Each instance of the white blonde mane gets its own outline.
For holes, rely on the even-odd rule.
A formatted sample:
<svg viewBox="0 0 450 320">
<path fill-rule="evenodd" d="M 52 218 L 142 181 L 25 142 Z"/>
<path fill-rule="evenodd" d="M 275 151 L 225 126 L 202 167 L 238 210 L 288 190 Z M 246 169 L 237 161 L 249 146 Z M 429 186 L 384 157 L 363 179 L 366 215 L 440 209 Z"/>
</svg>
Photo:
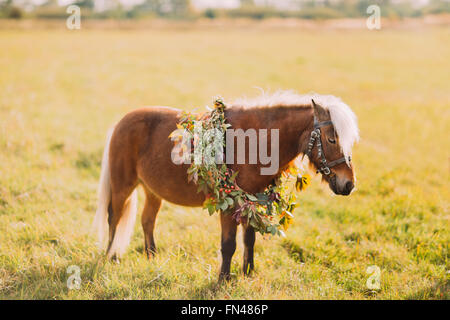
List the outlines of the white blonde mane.
<svg viewBox="0 0 450 320">
<path fill-rule="evenodd" d="M 340 146 L 345 157 L 347 159 L 351 156 L 353 144 L 359 140 L 359 131 L 357 123 L 357 119 L 355 115 L 348 105 L 343 102 L 340 98 L 330 95 L 309 94 L 303 95 L 298 94 L 293 91 L 278 91 L 273 94 L 268 94 L 264 93 L 260 96 L 253 99 L 241 98 L 233 102 L 232 106 L 240 106 L 246 108 L 258 107 L 293 106 L 301 106 L 310 107 L 312 98 L 318 104 L 329 111 L 333 125 L 339 138 Z"/>
</svg>

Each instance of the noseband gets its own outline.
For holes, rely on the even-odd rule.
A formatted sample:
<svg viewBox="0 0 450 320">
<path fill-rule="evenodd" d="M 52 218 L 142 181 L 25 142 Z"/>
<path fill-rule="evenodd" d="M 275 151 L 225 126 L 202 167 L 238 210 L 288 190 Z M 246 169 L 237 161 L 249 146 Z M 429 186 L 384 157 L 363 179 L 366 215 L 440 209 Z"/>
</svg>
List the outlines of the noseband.
<svg viewBox="0 0 450 320">
<path fill-rule="evenodd" d="M 310 140 L 308 144 L 308 148 L 306 153 L 311 161 L 312 155 L 312 150 L 315 144 L 317 144 L 318 156 L 320 160 L 321 165 L 317 171 L 317 173 L 322 173 L 323 175 L 330 176 L 331 172 L 330 168 L 342 163 L 346 162 L 346 158 L 344 157 L 335 160 L 328 163 L 324 154 L 321 138 L 321 132 L 320 128 L 329 125 L 333 125 L 332 121 L 326 121 L 318 122 L 314 115 L 314 128 L 311 133 Z M 351 161 L 350 157 L 348 161 Z"/>
</svg>

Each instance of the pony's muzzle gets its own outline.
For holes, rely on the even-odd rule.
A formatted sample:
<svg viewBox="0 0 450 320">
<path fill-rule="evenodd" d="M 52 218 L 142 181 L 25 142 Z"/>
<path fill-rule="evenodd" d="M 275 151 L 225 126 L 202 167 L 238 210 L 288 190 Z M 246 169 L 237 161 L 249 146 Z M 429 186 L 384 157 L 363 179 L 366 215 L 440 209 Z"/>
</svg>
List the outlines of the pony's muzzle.
<svg viewBox="0 0 450 320">
<path fill-rule="evenodd" d="M 354 188 L 354 184 L 353 181 L 346 179 L 341 179 L 337 178 L 335 175 L 330 179 L 329 183 L 330 187 L 334 193 L 338 195 L 342 195 L 346 196 L 350 194 Z"/>
<path fill-rule="evenodd" d="M 354 185 L 352 181 L 347 181 L 345 185 L 341 194 L 344 195 L 349 195 L 353 189 L 354 187 Z"/>
</svg>

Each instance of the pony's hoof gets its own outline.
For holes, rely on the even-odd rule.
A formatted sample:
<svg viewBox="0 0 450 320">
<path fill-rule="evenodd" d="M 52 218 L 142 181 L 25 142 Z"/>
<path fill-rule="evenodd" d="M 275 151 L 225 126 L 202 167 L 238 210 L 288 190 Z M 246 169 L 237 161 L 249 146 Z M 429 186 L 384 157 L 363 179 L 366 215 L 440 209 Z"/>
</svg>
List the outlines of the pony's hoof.
<svg viewBox="0 0 450 320">
<path fill-rule="evenodd" d="M 219 283 L 227 282 L 231 280 L 231 276 L 230 273 L 221 273 L 219 276 Z"/>
<path fill-rule="evenodd" d="M 254 266 L 252 264 L 249 264 L 245 266 L 244 264 L 243 268 L 243 272 L 244 276 L 251 276 L 254 272 Z"/>
<path fill-rule="evenodd" d="M 146 252 L 147 259 L 151 260 L 151 259 L 155 257 L 156 253 L 156 249 L 147 249 Z"/>
<path fill-rule="evenodd" d="M 108 258 L 113 262 L 117 264 L 120 264 L 120 260 L 118 256 L 115 254 L 112 256 Z"/>
</svg>

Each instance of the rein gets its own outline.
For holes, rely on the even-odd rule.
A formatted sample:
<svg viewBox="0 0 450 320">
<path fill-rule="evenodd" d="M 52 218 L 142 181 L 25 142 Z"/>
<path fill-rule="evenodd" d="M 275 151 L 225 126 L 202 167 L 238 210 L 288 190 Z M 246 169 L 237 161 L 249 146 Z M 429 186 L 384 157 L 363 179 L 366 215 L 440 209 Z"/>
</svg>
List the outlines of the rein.
<svg viewBox="0 0 450 320">
<path fill-rule="evenodd" d="M 309 159 L 313 158 L 312 157 L 312 150 L 317 143 L 318 157 L 320 160 L 321 165 L 317 171 L 317 172 L 323 174 L 327 176 L 331 175 L 331 168 L 347 161 L 345 157 L 329 162 L 328 163 L 323 150 L 321 138 L 321 132 L 320 128 L 326 126 L 333 125 L 332 121 L 329 120 L 327 121 L 318 122 L 314 114 L 314 128 L 311 133 L 310 140 L 308 144 L 308 148 L 306 153 Z"/>
</svg>

